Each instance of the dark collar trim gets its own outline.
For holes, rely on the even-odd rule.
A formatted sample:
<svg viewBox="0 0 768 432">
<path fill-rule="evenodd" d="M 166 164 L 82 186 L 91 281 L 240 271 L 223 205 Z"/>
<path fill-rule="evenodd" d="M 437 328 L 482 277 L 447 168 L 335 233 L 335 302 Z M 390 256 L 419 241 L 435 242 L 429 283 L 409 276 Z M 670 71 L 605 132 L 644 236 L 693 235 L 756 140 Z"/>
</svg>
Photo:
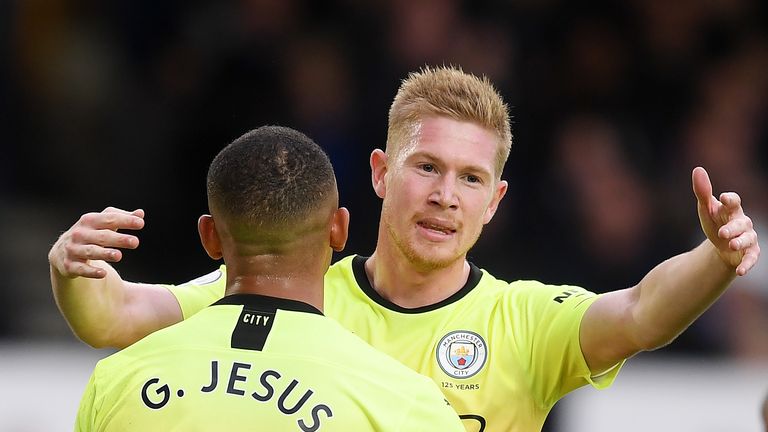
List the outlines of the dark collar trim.
<svg viewBox="0 0 768 432">
<path fill-rule="evenodd" d="M 439 302 L 434 304 L 411 309 L 402 307 L 382 297 L 372 286 L 367 276 L 365 269 L 365 263 L 369 257 L 357 255 L 353 258 L 352 267 L 354 276 L 358 285 L 365 294 L 371 299 L 380 305 L 388 309 L 401 313 L 414 314 L 432 311 L 453 303 L 461 299 L 474 289 L 478 284 L 482 276 L 482 271 L 470 262 L 470 271 L 468 279 L 465 285 L 458 291 L 449 297 Z"/>
<path fill-rule="evenodd" d="M 233 294 L 224 297 L 211 305 L 243 305 L 247 307 L 257 309 L 263 311 L 273 311 L 279 309 L 323 315 L 321 311 L 309 304 L 294 300 L 254 294 Z"/>
</svg>

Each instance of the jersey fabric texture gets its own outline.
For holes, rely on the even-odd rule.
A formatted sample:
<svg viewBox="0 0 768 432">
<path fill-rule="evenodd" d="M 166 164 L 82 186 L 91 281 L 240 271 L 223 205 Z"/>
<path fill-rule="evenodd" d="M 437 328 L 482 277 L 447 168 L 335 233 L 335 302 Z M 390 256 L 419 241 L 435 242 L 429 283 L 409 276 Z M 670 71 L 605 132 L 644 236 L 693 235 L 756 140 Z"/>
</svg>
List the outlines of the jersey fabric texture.
<svg viewBox="0 0 768 432">
<path fill-rule="evenodd" d="M 225 297 L 189 319 L 153 334 L 98 363 L 82 399 L 75 431 L 209 431 L 218 430 L 323 431 L 463 431 L 462 423 L 432 381 L 373 348 L 309 305 L 295 301 L 255 295 L 238 294 Z"/>
<path fill-rule="evenodd" d="M 579 328 L 584 312 L 599 296 L 580 287 L 547 285 L 534 281 L 505 282 L 472 265 L 466 285 L 452 296 L 434 305 L 413 309 L 402 308 L 384 299 L 371 287 L 364 269 L 365 257 L 351 255 L 332 265 L 325 277 L 325 313 L 375 347 L 435 381 L 461 417 L 467 431 L 540 431 L 546 417 L 556 401 L 572 390 L 587 384 L 600 388 L 610 386 L 619 371 L 621 363 L 598 378 L 591 377 L 579 345 Z M 189 284 L 168 287 L 179 300 L 185 319 L 223 294 L 224 266 L 218 270 Z"/>
</svg>

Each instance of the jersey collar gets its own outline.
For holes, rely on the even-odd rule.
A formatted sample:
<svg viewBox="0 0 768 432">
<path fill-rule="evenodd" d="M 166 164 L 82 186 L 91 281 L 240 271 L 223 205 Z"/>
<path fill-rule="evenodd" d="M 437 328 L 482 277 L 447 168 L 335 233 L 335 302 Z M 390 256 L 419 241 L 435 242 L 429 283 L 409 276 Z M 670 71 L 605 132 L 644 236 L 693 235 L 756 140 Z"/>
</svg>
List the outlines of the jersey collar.
<svg viewBox="0 0 768 432">
<path fill-rule="evenodd" d="M 279 309 L 323 315 L 321 311 L 309 304 L 294 300 L 254 294 L 233 294 L 224 297 L 212 304 L 212 306 L 221 305 L 243 305 L 252 308 L 257 308 L 263 311 L 270 311 Z"/>
<path fill-rule="evenodd" d="M 385 308 L 402 313 L 414 314 L 431 311 L 453 303 L 459 300 L 468 294 L 479 283 L 482 276 L 482 271 L 476 266 L 470 262 L 470 270 L 468 279 L 464 286 L 454 294 L 443 300 L 433 304 L 415 308 L 404 308 L 382 297 L 372 286 L 367 276 L 365 269 L 365 263 L 369 257 L 365 256 L 356 255 L 352 261 L 353 274 L 358 285 L 361 289 L 369 298 Z"/>
</svg>

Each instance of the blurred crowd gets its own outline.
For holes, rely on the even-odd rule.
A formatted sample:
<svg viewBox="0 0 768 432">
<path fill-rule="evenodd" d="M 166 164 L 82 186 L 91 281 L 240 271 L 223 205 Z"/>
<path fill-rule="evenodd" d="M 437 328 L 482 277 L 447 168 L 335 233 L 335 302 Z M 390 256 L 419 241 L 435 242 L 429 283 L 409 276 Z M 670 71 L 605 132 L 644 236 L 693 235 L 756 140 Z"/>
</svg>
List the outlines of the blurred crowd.
<svg viewBox="0 0 768 432">
<path fill-rule="evenodd" d="M 0 336 L 8 338 L 72 338 L 55 309 L 48 284 L 46 253 L 55 238 L 83 213 L 111 206 L 146 209 L 147 221 L 139 251 L 129 253 L 118 267 L 129 280 L 181 283 L 216 267 L 197 244 L 196 219 L 206 210 L 204 180 L 208 163 L 220 148 L 245 131 L 264 124 L 282 124 L 305 131 L 330 153 L 340 181 L 341 200 L 353 214 L 348 253 L 371 254 L 375 245 L 379 203 L 370 186 L 368 154 L 386 143 L 387 110 L 402 77 L 424 65 L 452 64 L 492 80 L 510 105 L 513 119 L 513 148 L 504 176 L 510 183 L 510 192 L 469 259 L 504 279 L 534 278 L 550 283 L 577 284 L 599 293 L 634 285 L 656 263 L 703 241 L 690 184 L 691 171 L 697 164 L 707 168 L 717 191 L 738 190 L 766 244 L 768 221 L 768 5 L 758 0 L 647 0 L 576 2 L 561 0 L 372 0 L 300 1 L 296 0 L 188 1 L 149 1 L 27 0 L 0 2 L 0 121 L 4 143 L 0 166 L 0 227 L 6 244 L 0 252 Z M 768 256 L 755 271 L 737 282 L 710 311 L 665 352 L 768 360 Z"/>
</svg>

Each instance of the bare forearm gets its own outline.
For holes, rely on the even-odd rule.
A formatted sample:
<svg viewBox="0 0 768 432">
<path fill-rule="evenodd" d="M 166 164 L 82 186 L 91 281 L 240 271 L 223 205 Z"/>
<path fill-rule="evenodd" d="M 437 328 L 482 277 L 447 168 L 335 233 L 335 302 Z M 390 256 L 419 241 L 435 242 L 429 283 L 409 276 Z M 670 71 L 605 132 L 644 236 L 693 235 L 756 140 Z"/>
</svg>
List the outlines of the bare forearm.
<svg viewBox="0 0 768 432">
<path fill-rule="evenodd" d="M 122 278 L 110 265 L 102 261 L 91 261 L 90 265 L 104 269 L 107 276 L 101 279 L 81 277 L 67 277 L 61 274 L 54 266 L 50 267 L 52 289 L 57 306 L 76 336 L 93 347 L 114 346 L 114 333 L 121 320 L 119 316 L 125 296 Z"/>
<path fill-rule="evenodd" d="M 654 349 L 668 344 L 681 333 L 715 301 L 725 290 L 735 276 L 735 269 L 727 264 L 719 257 L 715 248 L 709 241 L 705 241 L 700 245 L 692 250 L 669 259 L 658 265 L 645 276 L 635 289 L 636 301 L 632 310 L 637 329 L 638 339 L 643 341 L 644 349 Z"/>
<path fill-rule="evenodd" d="M 733 192 L 721 193 L 719 199 L 712 196 L 712 186 L 705 169 L 698 167 L 692 171 L 692 183 L 697 202 L 697 210 L 702 229 L 707 239 L 695 249 L 667 260 L 653 269 L 634 287 L 607 293 L 599 297 L 585 313 L 580 330 L 580 342 L 585 359 L 593 373 L 599 373 L 642 350 L 652 350 L 668 344 L 683 331 L 717 299 L 737 275 L 745 275 L 757 262 L 761 251 L 751 219 L 744 214 L 739 195 Z"/>
<path fill-rule="evenodd" d="M 183 317 L 180 307 L 173 294 L 162 285 L 147 284 L 124 281 L 110 263 L 120 262 L 123 249 L 135 249 L 140 242 L 136 236 L 120 233 L 120 229 L 137 230 L 144 226 L 144 210 L 126 211 L 109 207 L 102 212 L 85 214 L 55 242 L 48 254 L 53 292 L 57 305 L 75 334 L 85 342 L 95 347 L 125 347 L 154 331 L 180 321 Z"/>
</svg>

